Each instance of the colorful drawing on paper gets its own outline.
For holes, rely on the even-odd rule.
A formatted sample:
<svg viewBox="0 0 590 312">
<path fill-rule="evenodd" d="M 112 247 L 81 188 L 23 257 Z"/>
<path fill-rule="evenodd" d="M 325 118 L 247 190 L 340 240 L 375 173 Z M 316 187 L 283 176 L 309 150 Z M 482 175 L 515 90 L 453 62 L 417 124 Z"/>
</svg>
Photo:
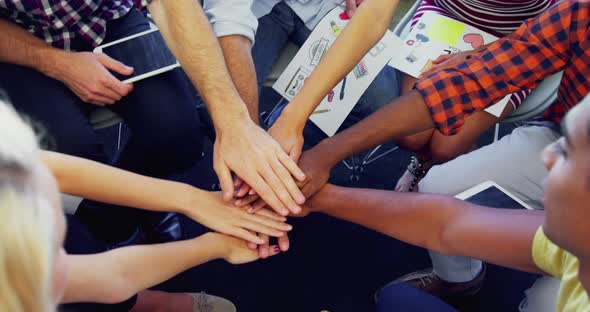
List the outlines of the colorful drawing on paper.
<svg viewBox="0 0 590 312">
<path fill-rule="evenodd" d="M 484 39 L 482 35 L 481 34 L 473 33 L 468 33 L 470 34 L 465 34 L 463 37 L 463 41 L 468 44 L 470 44 L 473 49 L 476 49 L 484 45 Z"/>
<path fill-rule="evenodd" d="M 353 70 L 354 76 L 358 79 L 367 75 L 368 74 L 368 70 L 366 65 L 364 61 L 361 61 Z"/>
<path fill-rule="evenodd" d="M 307 70 L 302 67 L 300 67 L 295 73 L 286 88 L 285 93 L 291 98 L 295 96 L 303 86 L 305 80 L 311 74 Z"/>
<path fill-rule="evenodd" d="M 344 100 L 345 95 L 345 91 L 347 79 L 347 77 L 344 77 L 343 81 L 342 79 L 342 84 L 339 97 L 340 101 Z"/>
<path fill-rule="evenodd" d="M 459 40 L 467 25 L 449 18 L 441 18 L 443 17 L 435 19 L 428 32 L 428 37 L 445 43 L 450 45 L 455 46 Z"/>
<path fill-rule="evenodd" d="M 332 34 L 336 37 L 341 33 L 341 29 L 334 21 L 330 21 L 330 25 L 332 32 Z"/>
<path fill-rule="evenodd" d="M 374 57 L 377 57 L 384 49 L 385 51 L 386 46 L 383 42 L 378 42 L 369 52 L 369 54 Z"/>
<path fill-rule="evenodd" d="M 314 66 L 314 67 L 318 65 L 327 49 L 328 48 L 329 40 L 324 38 L 321 38 L 321 39 L 315 42 L 311 45 L 310 54 L 311 61 L 309 65 Z"/>
</svg>

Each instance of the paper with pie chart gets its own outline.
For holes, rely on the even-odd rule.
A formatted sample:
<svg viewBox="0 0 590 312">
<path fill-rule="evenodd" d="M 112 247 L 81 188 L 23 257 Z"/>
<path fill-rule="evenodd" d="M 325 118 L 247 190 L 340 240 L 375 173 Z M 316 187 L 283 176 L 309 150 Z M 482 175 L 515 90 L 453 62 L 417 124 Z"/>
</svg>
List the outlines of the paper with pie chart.
<svg viewBox="0 0 590 312">
<path fill-rule="evenodd" d="M 329 136 L 334 135 L 376 76 L 386 65 L 402 44 L 399 38 L 389 31 L 384 36 L 355 67 L 352 71 L 329 92 L 310 116 L 310 120 Z M 348 19 L 343 17 L 344 9 L 337 7 L 326 15 L 314 29 L 306 41 L 273 86 L 276 91 L 289 101 L 298 93 L 307 79 L 320 62 L 322 58 L 348 23 Z M 340 53 L 347 53 L 346 49 Z"/>
<path fill-rule="evenodd" d="M 403 43 L 398 53 L 390 60 L 389 65 L 409 75 L 417 78 L 420 74 L 433 66 L 433 61 L 441 55 L 473 50 L 499 39 L 492 35 L 467 24 L 455 20 L 438 14 L 433 12 L 425 12 L 418 22 L 404 39 L 402 38 Z M 489 113 L 499 117 L 510 99 L 510 94 L 499 102 L 485 110 Z"/>
</svg>

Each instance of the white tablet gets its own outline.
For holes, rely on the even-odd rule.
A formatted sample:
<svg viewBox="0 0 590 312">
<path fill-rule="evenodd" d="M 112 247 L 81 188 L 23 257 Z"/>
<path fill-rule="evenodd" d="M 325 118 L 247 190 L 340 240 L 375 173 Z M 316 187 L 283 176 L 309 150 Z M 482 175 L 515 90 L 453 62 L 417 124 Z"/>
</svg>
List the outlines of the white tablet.
<svg viewBox="0 0 590 312">
<path fill-rule="evenodd" d="M 180 65 L 166 45 L 162 46 L 163 39 L 158 29 L 156 28 L 142 32 L 96 47 L 93 52 L 99 53 L 103 53 L 116 60 L 117 60 L 134 69 L 133 75 L 125 76 L 111 71 L 112 74 L 124 83 L 132 83 L 162 73 L 169 71 L 180 66 Z"/>
<path fill-rule="evenodd" d="M 485 181 L 455 196 L 456 198 L 467 201 L 474 204 L 493 207 L 503 208 L 526 209 L 533 210 L 533 208 L 494 182 L 492 181 Z"/>
</svg>

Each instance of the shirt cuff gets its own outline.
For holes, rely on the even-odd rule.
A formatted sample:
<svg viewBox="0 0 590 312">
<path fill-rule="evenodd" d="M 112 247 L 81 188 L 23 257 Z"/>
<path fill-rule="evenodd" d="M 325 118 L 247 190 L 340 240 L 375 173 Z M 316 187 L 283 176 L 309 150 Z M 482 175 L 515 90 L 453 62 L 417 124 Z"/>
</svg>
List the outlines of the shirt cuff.
<svg viewBox="0 0 590 312">
<path fill-rule="evenodd" d="M 249 39 L 254 46 L 255 38 L 255 30 L 249 26 L 233 22 L 216 22 L 212 24 L 212 26 L 215 33 L 218 38 L 220 37 L 234 35 L 240 35 L 245 37 Z"/>
</svg>

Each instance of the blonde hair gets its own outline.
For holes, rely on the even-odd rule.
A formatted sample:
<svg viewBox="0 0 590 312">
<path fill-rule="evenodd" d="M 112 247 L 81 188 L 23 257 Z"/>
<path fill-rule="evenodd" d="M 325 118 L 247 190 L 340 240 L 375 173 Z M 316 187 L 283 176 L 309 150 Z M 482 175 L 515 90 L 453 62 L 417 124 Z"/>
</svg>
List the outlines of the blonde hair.
<svg viewBox="0 0 590 312">
<path fill-rule="evenodd" d="M 35 167 L 39 166 L 38 145 L 33 131 L 15 112 L 9 105 L 0 98 L 0 222 L 0 292 L 0 310 L 15 312 L 42 312 L 56 310 L 52 297 L 53 270 L 55 253 L 56 215 L 46 196 L 35 181 Z"/>
</svg>

